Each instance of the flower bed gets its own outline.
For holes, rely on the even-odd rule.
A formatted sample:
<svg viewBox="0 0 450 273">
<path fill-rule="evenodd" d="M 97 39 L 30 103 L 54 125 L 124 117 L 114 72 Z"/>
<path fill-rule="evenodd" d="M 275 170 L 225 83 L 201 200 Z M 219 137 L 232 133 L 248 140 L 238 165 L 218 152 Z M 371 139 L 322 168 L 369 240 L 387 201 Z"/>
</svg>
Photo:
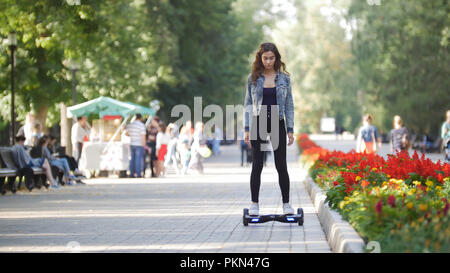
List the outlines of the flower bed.
<svg viewBox="0 0 450 273">
<path fill-rule="evenodd" d="M 300 135 L 297 141 L 302 154 L 302 162 L 308 166 L 310 176 L 326 193 L 328 203 L 331 208 L 337 210 L 357 231 L 365 241 L 379 241 L 382 252 L 450 252 L 450 217 L 449 213 L 450 175 L 450 165 L 440 162 L 434 163 L 423 156 L 419 157 L 416 152 L 411 158 L 406 151 L 389 156 L 386 160 L 382 156 L 357 153 L 353 151 L 346 153 L 338 151 L 329 151 L 318 146 L 305 135 Z"/>
</svg>

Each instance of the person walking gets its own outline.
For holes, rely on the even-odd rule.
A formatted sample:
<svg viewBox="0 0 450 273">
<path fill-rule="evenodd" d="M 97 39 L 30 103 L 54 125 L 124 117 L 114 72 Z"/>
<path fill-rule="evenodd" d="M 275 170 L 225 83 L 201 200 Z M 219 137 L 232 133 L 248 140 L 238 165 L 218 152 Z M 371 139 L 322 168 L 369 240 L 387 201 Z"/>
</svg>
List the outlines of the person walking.
<svg viewBox="0 0 450 273">
<path fill-rule="evenodd" d="M 244 115 L 244 139 L 245 143 L 250 144 L 252 151 L 252 168 L 250 180 L 251 199 L 252 203 L 249 210 L 250 215 L 259 215 L 259 194 L 265 149 L 261 149 L 268 141 L 260 135 L 260 124 L 267 122 L 267 130 L 270 134 L 271 141 L 274 152 L 274 158 L 276 169 L 278 173 L 278 180 L 282 195 L 283 209 L 283 214 L 294 214 L 294 210 L 289 203 L 289 198 L 290 182 L 286 160 L 286 139 L 289 138 L 288 145 L 292 145 L 294 141 L 293 128 L 294 130 L 294 106 L 289 74 L 286 70 L 286 66 L 281 60 L 280 54 L 275 44 L 271 43 L 264 43 L 259 46 L 252 66 L 252 70 L 248 77 L 244 105 L 245 110 Z M 271 126 L 278 127 L 278 131 L 271 132 Z M 272 124 L 270 120 L 276 120 L 277 124 Z M 272 112 L 272 106 L 277 110 Z"/>
<path fill-rule="evenodd" d="M 176 150 L 177 152 L 178 132 L 178 128 L 176 124 L 172 123 L 170 123 L 167 127 L 166 131 L 169 135 L 170 136 L 170 140 L 167 146 L 167 153 L 165 157 L 164 166 L 164 176 L 166 172 L 166 171 L 170 164 L 171 163 L 175 170 L 176 174 L 177 174 L 181 173 L 178 167 L 178 160 Z"/>
<path fill-rule="evenodd" d="M 393 128 L 390 133 L 390 137 L 391 153 L 394 153 L 402 151 L 407 151 L 409 148 L 409 134 L 407 128 L 403 126 L 403 122 L 401 117 L 397 115 L 394 118 L 393 124 Z"/>
<path fill-rule="evenodd" d="M 449 162 L 450 158 L 449 159 L 450 145 L 450 110 L 447 110 L 446 115 L 446 121 L 442 124 L 441 131 L 442 144 L 443 148 L 445 151 L 445 162 Z"/>
<path fill-rule="evenodd" d="M 206 135 L 204 131 L 204 126 L 203 122 L 200 121 L 195 124 L 195 129 L 192 138 L 193 139 L 191 147 L 191 158 L 187 169 L 195 169 L 197 170 L 199 174 L 203 174 L 204 169 L 203 167 L 203 163 L 202 161 L 203 159 L 200 153 L 200 149 L 203 147 L 206 147 Z"/>
<path fill-rule="evenodd" d="M 357 138 L 356 149 L 356 153 L 363 153 L 365 152 L 369 154 L 375 154 L 377 150 L 377 143 L 381 149 L 381 142 L 379 136 L 377 127 L 372 124 L 373 118 L 371 114 L 366 114 L 363 118 L 363 126 L 359 129 Z"/>
<path fill-rule="evenodd" d="M 146 141 L 146 131 L 144 123 L 142 121 L 142 115 L 138 113 L 136 116 L 135 120 L 126 126 L 126 135 L 130 137 L 130 142 L 131 158 L 129 167 L 130 169 L 130 178 L 142 178 L 142 173 L 144 169 L 144 156 Z"/>
<path fill-rule="evenodd" d="M 73 151 L 74 158 L 76 159 L 77 164 L 79 164 L 79 159 L 80 161 L 82 151 L 83 143 L 86 137 L 88 137 L 90 133 L 90 127 L 88 123 L 87 122 L 87 117 L 85 116 L 79 116 L 81 117 L 77 117 L 77 122 L 72 126 L 71 133 L 71 139 Z"/>
<path fill-rule="evenodd" d="M 181 169 L 182 167 L 181 172 L 183 175 L 187 173 L 187 171 L 189 164 L 191 155 L 190 148 L 190 131 L 192 130 L 185 125 L 183 125 L 180 130 L 180 131 L 176 147 L 177 154 L 180 161 Z"/>
<path fill-rule="evenodd" d="M 159 126 L 159 131 L 156 138 L 156 152 L 157 156 L 156 173 L 157 176 L 162 176 L 165 174 L 165 170 L 164 163 L 167 152 L 168 145 L 170 141 L 170 134 L 167 130 L 167 127 L 163 121 L 160 121 Z"/>
<path fill-rule="evenodd" d="M 156 137 L 159 131 L 159 123 L 160 119 L 158 116 L 154 116 L 151 121 L 147 129 L 147 145 L 149 148 L 149 158 L 150 156 L 149 162 L 151 173 L 151 177 L 156 177 L 155 172 L 155 167 L 157 159 L 156 152 Z"/>
</svg>

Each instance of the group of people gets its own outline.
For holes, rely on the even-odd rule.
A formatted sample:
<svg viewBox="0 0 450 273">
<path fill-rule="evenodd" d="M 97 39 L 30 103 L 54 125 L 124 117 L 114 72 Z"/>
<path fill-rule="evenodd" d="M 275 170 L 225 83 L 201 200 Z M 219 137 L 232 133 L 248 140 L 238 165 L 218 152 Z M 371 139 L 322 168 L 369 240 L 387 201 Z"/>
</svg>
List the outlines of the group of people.
<svg viewBox="0 0 450 273">
<path fill-rule="evenodd" d="M 78 163 L 76 159 L 70 156 L 64 155 L 59 156 L 56 150 L 56 143 L 57 139 L 53 136 L 44 135 L 40 130 L 41 126 L 30 112 L 27 116 L 25 125 L 20 128 L 15 138 L 15 144 L 12 148 L 13 159 L 16 165 L 19 169 L 19 175 L 25 177 L 25 185 L 30 191 L 37 186 L 33 178 L 34 175 L 33 168 L 42 168 L 45 172 L 46 179 L 50 182 L 50 185 L 44 181 L 44 186 L 54 189 L 59 188 L 59 184 L 57 178 L 59 175 L 61 185 L 73 185 L 77 183 L 84 184 L 81 180 L 82 174 L 78 169 Z"/>
<path fill-rule="evenodd" d="M 179 128 L 176 124 L 172 123 L 166 125 L 158 116 L 154 116 L 146 129 L 141 114 L 136 114 L 135 120 L 126 126 L 124 134 L 130 138 L 130 149 L 131 153 L 130 168 L 130 178 L 142 178 L 145 174 L 145 157 L 149 156 L 149 165 L 151 173 L 151 177 L 160 177 L 165 176 L 168 168 L 172 166 L 177 174 L 185 174 L 190 170 L 196 170 L 200 173 L 203 173 L 203 158 L 208 157 L 210 151 L 207 145 L 207 139 L 203 122 L 197 122 L 194 129 L 192 126 L 192 121 L 188 121 Z M 218 151 L 217 146 L 213 150 Z"/>
<path fill-rule="evenodd" d="M 381 148 L 381 139 L 377 127 L 373 125 L 373 116 L 367 113 L 363 118 L 363 125 L 358 132 L 356 144 L 356 152 L 376 153 L 379 148 Z M 396 115 L 393 120 L 393 128 L 389 134 L 390 149 L 391 153 L 395 153 L 401 151 L 409 150 L 412 145 L 412 140 L 407 128 L 404 126 L 402 118 L 400 116 Z M 446 150 L 445 160 L 448 161 L 448 151 L 450 143 L 450 109 L 446 113 L 446 121 L 442 124 L 441 131 L 442 145 Z M 424 145 L 428 145 L 425 142 Z"/>
<path fill-rule="evenodd" d="M 357 137 L 356 146 L 356 152 L 366 153 L 371 154 L 377 153 L 377 150 L 382 146 L 381 138 L 378 131 L 377 127 L 372 124 L 373 120 L 373 116 L 370 114 L 366 114 L 363 118 L 363 126 L 359 129 Z M 393 121 L 393 128 L 389 134 L 390 148 L 392 154 L 398 151 L 408 150 L 410 147 L 410 137 L 408 131 L 406 127 L 404 127 L 402 118 L 396 114 Z"/>
</svg>

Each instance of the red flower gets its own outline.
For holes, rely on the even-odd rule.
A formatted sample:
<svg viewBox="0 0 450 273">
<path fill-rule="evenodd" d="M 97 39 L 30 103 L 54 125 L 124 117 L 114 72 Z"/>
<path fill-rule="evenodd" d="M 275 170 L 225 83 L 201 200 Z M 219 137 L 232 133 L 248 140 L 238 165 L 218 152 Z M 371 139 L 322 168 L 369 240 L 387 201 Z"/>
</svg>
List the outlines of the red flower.
<svg viewBox="0 0 450 273">
<path fill-rule="evenodd" d="M 339 182 L 338 181 L 334 181 L 333 184 L 335 187 L 339 185 Z"/>
<path fill-rule="evenodd" d="M 446 204 L 443 210 L 444 214 L 444 216 L 446 216 L 448 212 L 450 206 L 449 203 L 446 203 Z"/>
<path fill-rule="evenodd" d="M 388 203 L 391 207 L 395 207 L 395 200 L 396 200 L 394 196 L 392 195 L 391 194 L 388 198 Z"/>
<path fill-rule="evenodd" d="M 351 187 L 347 187 L 346 192 L 348 194 L 350 194 L 354 189 L 354 188 L 350 186 Z"/>
<path fill-rule="evenodd" d="M 441 183 L 443 183 L 443 177 L 441 173 L 439 173 L 437 177 L 437 180 Z"/>
<path fill-rule="evenodd" d="M 375 209 L 375 211 L 379 214 L 381 214 L 383 205 L 383 201 L 381 200 L 376 204 Z"/>
</svg>

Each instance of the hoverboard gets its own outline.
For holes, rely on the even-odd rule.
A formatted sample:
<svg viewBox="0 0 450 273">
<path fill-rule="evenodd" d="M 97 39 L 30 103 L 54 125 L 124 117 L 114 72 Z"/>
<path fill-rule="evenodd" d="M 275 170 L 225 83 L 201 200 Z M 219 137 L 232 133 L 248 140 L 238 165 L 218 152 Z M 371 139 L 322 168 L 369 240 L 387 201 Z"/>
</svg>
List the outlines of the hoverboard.
<svg viewBox="0 0 450 273">
<path fill-rule="evenodd" d="M 270 221 L 276 221 L 286 223 L 298 223 L 299 226 L 303 226 L 304 216 L 302 207 L 297 209 L 297 214 L 277 214 L 261 215 L 253 216 L 249 215 L 249 210 L 248 208 L 244 208 L 243 213 L 243 222 L 244 226 L 248 226 L 249 223 L 253 224 L 264 223 Z"/>
</svg>

